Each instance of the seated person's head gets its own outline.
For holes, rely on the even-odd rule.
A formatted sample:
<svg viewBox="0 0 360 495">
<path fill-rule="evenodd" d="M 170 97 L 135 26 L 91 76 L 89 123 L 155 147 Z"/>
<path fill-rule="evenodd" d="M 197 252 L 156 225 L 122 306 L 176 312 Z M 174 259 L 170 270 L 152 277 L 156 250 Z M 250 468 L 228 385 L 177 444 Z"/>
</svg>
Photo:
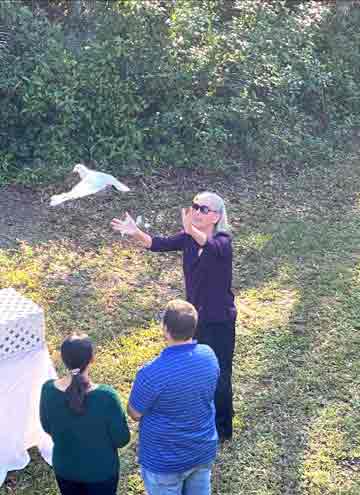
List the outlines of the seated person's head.
<svg viewBox="0 0 360 495">
<path fill-rule="evenodd" d="M 169 302 L 166 307 L 163 319 L 164 330 L 166 337 L 176 341 L 186 341 L 191 339 L 194 337 L 198 320 L 198 315 L 194 306 L 188 302 L 178 299 L 176 299 Z"/>
</svg>

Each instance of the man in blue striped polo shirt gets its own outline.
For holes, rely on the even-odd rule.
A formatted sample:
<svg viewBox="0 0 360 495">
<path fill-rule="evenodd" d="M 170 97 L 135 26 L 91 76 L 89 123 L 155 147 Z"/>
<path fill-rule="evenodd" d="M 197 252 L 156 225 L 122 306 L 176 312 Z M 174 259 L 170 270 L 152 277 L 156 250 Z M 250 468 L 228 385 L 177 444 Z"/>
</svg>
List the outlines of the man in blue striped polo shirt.
<svg viewBox="0 0 360 495">
<path fill-rule="evenodd" d="M 219 367 L 216 356 L 209 346 L 196 343 L 193 338 L 197 324 L 198 315 L 193 305 L 181 300 L 173 300 L 167 305 L 163 321 L 163 330 L 168 346 L 159 356 L 139 370 L 134 381 L 128 404 L 128 413 L 134 419 L 140 421 L 139 442 L 139 462 L 146 490 L 148 495 L 166 495 L 175 494 L 198 495 L 210 495 L 211 466 L 216 456 L 218 438 L 215 423 L 215 413 L 214 398 L 219 372 Z"/>
</svg>

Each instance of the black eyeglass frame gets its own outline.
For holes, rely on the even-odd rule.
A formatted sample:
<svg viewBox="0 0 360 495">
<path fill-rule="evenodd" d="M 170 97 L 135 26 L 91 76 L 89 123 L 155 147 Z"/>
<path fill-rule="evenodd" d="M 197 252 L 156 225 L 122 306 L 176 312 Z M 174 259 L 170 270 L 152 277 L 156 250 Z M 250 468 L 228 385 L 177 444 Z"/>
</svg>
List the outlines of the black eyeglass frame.
<svg viewBox="0 0 360 495">
<path fill-rule="evenodd" d="M 200 205 L 197 203 L 193 202 L 191 206 L 193 210 L 198 211 L 201 213 L 206 215 L 211 212 L 215 213 L 219 213 L 217 211 L 213 210 L 212 210 L 206 205 Z"/>
</svg>

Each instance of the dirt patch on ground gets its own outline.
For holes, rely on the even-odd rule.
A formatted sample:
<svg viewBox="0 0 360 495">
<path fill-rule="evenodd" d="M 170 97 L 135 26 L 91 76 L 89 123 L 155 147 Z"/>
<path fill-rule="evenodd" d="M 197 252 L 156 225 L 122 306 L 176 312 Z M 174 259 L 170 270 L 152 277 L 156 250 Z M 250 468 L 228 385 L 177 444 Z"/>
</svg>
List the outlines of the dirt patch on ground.
<svg viewBox="0 0 360 495">
<path fill-rule="evenodd" d="M 70 190 L 78 181 L 78 177 L 72 174 L 61 183 L 37 189 L 13 185 L 0 188 L 0 249 L 15 247 L 20 240 L 34 245 L 42 242 L 68 240 L 84 248 L 89 247 L 95 248 L 114 239 L 114 234 L 110 227 L 111 220 L 128 210 L 133 216 L 142 215 L 150 224 L 150 234 L 173 232 L 181 226 L 180 209 L 191 204 L 192 197 L 199 191 L 211 190 L 224 197 L 233 227 L 238 231 L 244 225 L 256 227 L 261 218 L 265 219 L 289 216 L 303 220 L 311 217 L 340 215 L 353 204 L 356 193 L 354 168 L 349 164 L 349 174 L 342 168 L 329 170 L 326 174 L 315 171 L 291 179 L 269 169 L 240 170 L 228 175 L 213 171 L 165 170 L 152 173 L 151 177 L 120 177 L 130 188 L 129 194 L 110 190 L 77 200 L 67 202 L 54 208 L 49 206 L 51 195 Z"/>
<path fill-rule="evenodd" d="M 87 244 L 91 239 L 101 239 L 101 224 L 104 224 L 104 234 L 110 233 L 109 224 L 112 217 L 110 210 L 113 210 L 113 217 L 118 209 L 116 199 L 112 199 L 111 192 L 101 193 L 94 197 L 66 203 L 55 208 L 49 207 L 49 201 L 52 191 L 48 189 L 41 192 L 25 188 L 12 186 L 0 189 L 0 248 L 12 248 L 19 242 L 24 241 L 30 244 L 36 244 L 53 240 L 72 240 Z M 109 210 L 107 215 L 104 210 Z"/>
<path fill-rule="evenodd" d="M 46 218 L 46 214 L 47 206 L 44 202 L 41 193 L 34 191 L 30 189 L 17 186 L 8 186 L 0 189 L 0 248 L 7 248 L 13 246 L 17 241 L 24 240 L 31 242 L 35 235 L 38 239 L 41 238 L 41 233 L 43 229 L 41 219 Z"/>
<path fill-rule="evenodd" d="M 0 188 L 0 248 L 10 248 L 16 246 L 18 242 L 24 241 L 33 244 L 55 240 L 70 240 L 82 246 L 89 244 L 94 247 L 112 239 L 114 235 L 110 227 L 111 219 L 125 211 L 145 217 L 150 223 L 152 232 L 160 232 L 180 226 L 180 208 L 189 205 L 194 194 L 205 189 L 215 190 L 226 197 L 233 192 L 238 198 L 249 190 L 248 179 L 239 175 L 232 181 L 222 175 L 211 173 L 207 175 L 182 171 L 175 173 L 163 173 L 146 178 L 141 177 L 124 180 L 131 189 L 129 193 L 119 193 L 110 190 L 77 200 L 68 202 L 53 208 L 49 206 L 51 195 L 68 190 L 79 181 L 75 176 L 66 179 L 64 183 L 37 189 L 13 185 Z M 177 222 L 174 226 L 174 216 Z"/>
</svg>

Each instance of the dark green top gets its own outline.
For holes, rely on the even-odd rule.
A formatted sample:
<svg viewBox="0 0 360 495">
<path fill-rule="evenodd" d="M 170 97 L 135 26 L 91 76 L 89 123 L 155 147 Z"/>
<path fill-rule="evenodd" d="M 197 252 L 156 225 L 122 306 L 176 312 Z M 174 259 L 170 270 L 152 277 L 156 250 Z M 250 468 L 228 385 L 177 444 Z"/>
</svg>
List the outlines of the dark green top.
<svg viewBox="0 0 360 495">
<path fill-rule="evenodd" d="M 69 408 L 65 400 L 65 393 L 56 388 L 53 380 L 49 380 L 42 387 L 40 406 L 40 417 L 43 428 L 52 438 L 54 443 L 53 458 L 53 465 L 56 475 L 63 479 L 84 482 L 96 482 L 108 480 L 118 475 L 119 469 L 119 461 L 117 449 L 126 445 L 131 440 L 126 418 L 117 393 L 111 386 L 101 385 L 88 393 L 85 400 L 86 411 L 84 415 L 78 415 Z"/>
</svg>

